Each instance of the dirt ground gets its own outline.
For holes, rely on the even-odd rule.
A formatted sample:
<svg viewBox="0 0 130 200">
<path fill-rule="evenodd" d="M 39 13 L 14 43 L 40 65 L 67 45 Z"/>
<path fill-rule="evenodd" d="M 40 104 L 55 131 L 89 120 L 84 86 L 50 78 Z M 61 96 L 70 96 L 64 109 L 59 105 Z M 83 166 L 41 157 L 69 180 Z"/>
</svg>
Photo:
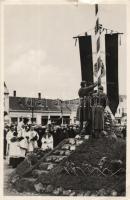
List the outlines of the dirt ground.
<svg viewBox="0 0 130 200">
<path fill-rule="evenodd" d="M 53 174 L 48 175 L 46 178 L 41 176 L 39 177 L 39 181 L 44 184 L 45 180 L 50 181 L 50 184 L 63 187 L 65 189 L 71 189 L 79 191 L 86 190 L 84 191 L 89 190 L 93 192 L 97 191 L 104 188 L 105 190 L 109 188 L 111 190 L 115 189 L 118 193 L 118 197 L 119 196 L 125 195 L 125 173 L 119 175 L 106 177 L 102 176 L 100 176 L 97 174 L 91 175 L 89 174 L 85 176 L 83 174 L 78 176 L 70 175 L 60 172 L 60 166 L 59 164 L 59 169 Z M 106 138 L 100 138 L 98 139 L 91 139 L 80 146 L 69 158 L 76 166 L 81 166 L 83 162 L 84 163 L 91 164 L 91 166 L 93 166 L 97 167 L 97 164 L 102 157 L 107 157 L 111 160 L 122 160 L 123 162 L 123 167 L 125 170 L 126 156 L 126 147 L 125 140 L 118 139 L 117 141 L 108 139 Z M 62 166 L 65 166 L 65 163 L 63 161 Z"/>
<path fill-rule="evenodd" d="M 73 174 L 68 175 L 60 170 L 61 169 L 65 166 L 66 162 L 62 162 L 64 163 L 59 164 L 57 169 L 46 175 L 40 175 L 37 180 L 37 182 L 43 184 L 43 187 L 46 183 L 47 185 L 49 184 L 55 187 L 61 187 L 65 190 L 67 190 L 71 189 L 73 191 L 77 191 L 79 194 L 82 190 L 85 191 L 91 191 L 92 195 L 94 195 L 97 191 L 105 189 L 106 191 L 109 187 L 109 189 L 108 193 L 110 193 L 108 196 L 112 196 L 111 195 L 111 191 L 114 190 L 117 192 L 117 196 L 125 196 L 126 180 L 125 173 L 123 172 L 122 174 L 114 176 L 99 176 L 99 174 L 94 174 L 92 175 L 88 173 L 86 175 L 80 174 L 78 176 L 74 176 Z M 125 169 L 126 159 L 126 141 L 122 139 L 115 140 L 108 138 L 102 138 L 96 139 L 90 138 L 90 139 L 81 145 L 79 147 L 73 154 L 69 156 L 69 160 L 71 160 L 77 166 L 82 167 L 82 164 L 89 164 L 92 166 L 96 167 L 99 161 L 103 156 L 107 157 L 111 160 L 120 160 L 124 163 L 123 164 L 122 168 Z M 14 190 L 8 182 L 10 176 L 13 171 L 13 169 L 9 168 L 6 161 L 5 160 L 4 167 L 4 194 L 10 196 L 32 196 L 37 195 L 39 194 L 34 194 L 34 189 L 30 190 L 31 192 L 32 193 L 23 192 L 21 193 Z M 42 196 L 47 196 L 47 194 L 42 194 Z M 23 184 L 23 182 L 20 183 Z"/>
</svg>

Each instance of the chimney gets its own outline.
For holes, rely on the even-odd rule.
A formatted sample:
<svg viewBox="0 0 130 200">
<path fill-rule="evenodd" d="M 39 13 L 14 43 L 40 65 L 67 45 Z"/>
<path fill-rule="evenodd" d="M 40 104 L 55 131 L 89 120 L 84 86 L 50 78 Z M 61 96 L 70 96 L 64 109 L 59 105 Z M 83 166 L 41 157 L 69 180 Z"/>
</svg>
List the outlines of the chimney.
<svg viewBox="0 0 130 200">
<path fill-rule="evenodd" d="M 41 93 L 39 91 L 38 95 L 38 98 L 41 99 Z"/>
<path fill-rule="evenodd" d="M 13 91 L 13 96 L 16 97 L 16 90 Z"/>
</svg>

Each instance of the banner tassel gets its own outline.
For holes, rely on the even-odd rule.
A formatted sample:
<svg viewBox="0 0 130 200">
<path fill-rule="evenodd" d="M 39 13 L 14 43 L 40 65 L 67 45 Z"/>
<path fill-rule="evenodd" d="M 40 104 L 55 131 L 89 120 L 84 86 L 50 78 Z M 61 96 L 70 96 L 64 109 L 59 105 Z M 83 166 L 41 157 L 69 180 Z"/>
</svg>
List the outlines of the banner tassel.
<svg viewBox="0 0 130 200">
<path fill-rule="evenodd" d="M 75 47 L 77 43 L 77 37 L 75 40 Z"/>
</svg>

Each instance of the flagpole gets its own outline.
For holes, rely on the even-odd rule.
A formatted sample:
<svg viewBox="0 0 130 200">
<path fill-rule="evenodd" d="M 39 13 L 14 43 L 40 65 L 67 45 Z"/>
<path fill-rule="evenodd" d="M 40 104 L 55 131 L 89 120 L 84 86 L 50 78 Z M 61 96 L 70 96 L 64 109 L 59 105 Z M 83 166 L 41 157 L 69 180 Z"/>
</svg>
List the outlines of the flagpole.
<svg viewBox="0 0 130 200">
<path fill-rule="evenodd" d="M 101 52 L 100 48 L 101 50 L 101 46 L 100 43 L 101 45 L 100 39 L 101 41 L 101 25 L 99 23 L 99 8 L 98 4 L 95 4 L 95 35 L 96 51 L 96 61 L 94 65 L 94 70 L 95 74 L 94 72 L 97 81 L 101 74 L 100 72 L 101 68 L 100 70 L 101 66 L 100 65 L 101 58 L 100 55 L 101 57 Z M 98 90 L 98 86 L 96 89 Z"/>
</svg>

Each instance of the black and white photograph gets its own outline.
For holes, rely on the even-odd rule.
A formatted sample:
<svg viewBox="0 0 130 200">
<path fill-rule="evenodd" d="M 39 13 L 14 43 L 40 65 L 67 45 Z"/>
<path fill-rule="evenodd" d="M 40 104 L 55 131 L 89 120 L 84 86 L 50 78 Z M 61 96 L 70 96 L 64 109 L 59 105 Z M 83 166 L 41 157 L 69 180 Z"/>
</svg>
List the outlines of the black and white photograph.
<svg viewBox="0 0 130 200">
<path fill-rule="evenodd" d="M 3 154 L 1 160 L 3 159 L 3 196 L 63 196 L 96 197 L 127 197 L 126 158 L 127 128 L 127 91 L 126 87 L 127 75 L 127 5 L 122 3 L 94 3 L 90 4 L 83 1 L 73 0 L 65 0 L 58 3 L 39 3 L 35 1 L 2 3 L 2 33 L 3 105 L 3 130 L 1 131 L 3 135 Z"/>
</svg>

